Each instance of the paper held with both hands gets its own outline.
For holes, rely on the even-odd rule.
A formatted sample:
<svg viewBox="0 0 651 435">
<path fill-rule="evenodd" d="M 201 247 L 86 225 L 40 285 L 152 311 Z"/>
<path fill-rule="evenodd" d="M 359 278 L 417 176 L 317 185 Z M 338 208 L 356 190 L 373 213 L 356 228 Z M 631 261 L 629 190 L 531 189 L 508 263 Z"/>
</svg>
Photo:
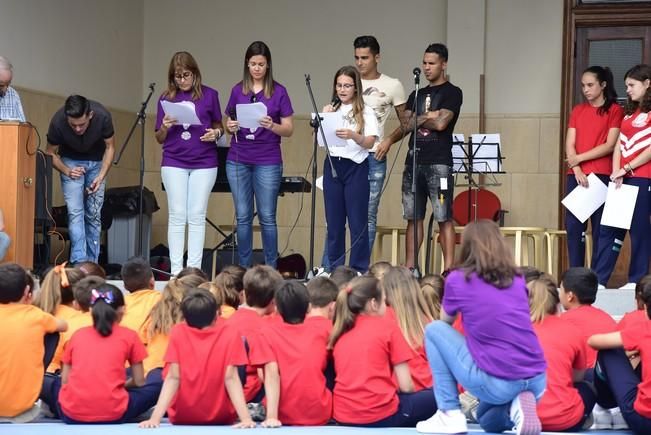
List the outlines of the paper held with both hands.
<svg viewBox="0 0 651 435">
<path fill-rule="evenodd" d="M 631 225 L 634 210 L 639 189 L 639 187 L 630 185 L 622 184 L 618 189 L 612 181 L 608 186 L 608 191 L 600 225 L 605 225 L 629 230 Z"/>
<path fill-rule="evenodd" d="M 326 113 L 319 113 L 319 116 L 322 118 L 321 123 L 328 147 L 343 147 L 347 145 L 347 140 L 336 136 L 336 130 L 345 128 L 344 121 L 344 116 L 338 112 L 328 112 Z M 320 130 L 316 132 L 319 146 L 324 147 L 323 138 Z M 311 116 L 313 120 L 315 116 L 313 112 Z"/>
<path fill-rule="evenodd" d="M 202 125 L 196 113 L 195 105 L 192 101 L 172 102 L 163 100 L 161 103 L 163 109 L 166 115 L 176 119 L 176 124 L 198 125 Z"/>
<path fill-rule="evenodd" d="M 267 115 L 267 108 L 262 102 L 254 102 L 256 103 L 236 104 L 236 113 L 237 119 L 241 128 L 256 129 L 260 127 L 259 120 Z"/>
<path fill-rule="evenodd" d="M 588 182 L 588 187 L 584 187 L 579 185 L 568 194 L 561 202 L 580 222 L 584 223 L 606 200 L 608 188 L 595 174 L 592 173 L 587 176 Z"/>
</svg>

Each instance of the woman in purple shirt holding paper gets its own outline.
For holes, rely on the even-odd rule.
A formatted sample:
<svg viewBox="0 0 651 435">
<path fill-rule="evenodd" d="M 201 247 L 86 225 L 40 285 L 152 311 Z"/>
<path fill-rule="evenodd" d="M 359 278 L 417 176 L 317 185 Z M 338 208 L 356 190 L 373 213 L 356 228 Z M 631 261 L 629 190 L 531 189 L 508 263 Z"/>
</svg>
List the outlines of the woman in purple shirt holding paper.
<svg viewBox="0 0 651 435">
<path fill-rule="evenodd" d="M 171 272 L 174 276 L 182 270 L 185 239 L 185 226 L 188 225 L 188 253 L 187 266 L 201 268 L 205 234 L 205 222 L 208 200 L 217 175 L 217 155 L 216 142 L 223 133 L 221 110 L 217 91 L 202 84 L 201 74 L 196 61 L 189 52 L 176 52 L 170 62 L 168 72 L 168 87 L 159 99 L 158 104 L 155 136 L 157 141 L 163 145 L 161 176 L 167 194 L 169 215 L 168 220 L 168 241 L 170 252 Z M 188 104 L 192 105 L 200 123 L 196 125 L 179 123 L 174 117 L 166 114 L 162 104 L 163 101 Z"/>
<path fill-rule="evenodd" d="M 273 80 L 271 52 L 265 42 L 257 41 L 248 46 L 245 56 L 243 74 L 243 80 L 233 87 L 226 109 L 226 127 L 233 136 L 226 164 L 226 171 L 234 201 L 237 224 L 237 242 L 240 266 L 248 267 L 252 266 L 252 226 L 254 209 L 253 205 L 254 197 L 260 225 L 265 261 L 268 266 L 276 267 L 278 252 L 276 217 L 277 202 L 282 173 L 281 137 L 289 137 L 293 132 L 293 109 L 286 88 Z M 240 125 L 237 114 L 247 109 L 240 105 L 248 105 L 261 102 L 266 108 L 267 115 L 257 120 L 257 124 L 246 128 Z"/>
<path fill-rule="evenodd" d="M 446 277 L 439 320 L 427 325 L 425 335 L 425 348 L 434 380 L 434 392 L 438 410 L 430 419 L 417 423 L 416 430 L 422 433 L 466 433 L 467 427 L 465 415 L 461 412 L 457 384 L 461 385 L 480 400 L 476 418 L 484 431 L 498 433 L 514 428 L 517 435 L 538 435 L 542 428 L 536 412 L 536 401 L 542 397 L 546 386 L 546 364 L 544 354 L 530 320 L 527 289 L 524 278 L 517 271 L 513 255 L 497 225 L 488 219 L 467 224 L 463 233 L 461 254 L 458 265 Z M 465 337 L 451 327 L 457 315 L 461 315 Z"/>
</svg>

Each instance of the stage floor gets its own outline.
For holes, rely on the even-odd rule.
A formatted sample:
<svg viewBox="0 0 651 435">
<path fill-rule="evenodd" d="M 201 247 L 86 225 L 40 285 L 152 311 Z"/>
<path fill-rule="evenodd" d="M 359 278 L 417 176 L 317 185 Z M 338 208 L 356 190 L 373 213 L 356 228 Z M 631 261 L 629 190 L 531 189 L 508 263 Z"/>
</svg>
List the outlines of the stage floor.
<svg viewBox="0 0 651 435">
<path fill-rule="evenodd" d="M 169 424 L 163 424 L 159 429 L 147 430 L 154 434 L 179 435 L 212 435 L 216 433 L 223 434 L 279 434 L 310 435 L 314 434 L 327 435 L 395 434 L 417 434 L 414 428 L 361 428 L 342 426 L 298 427 L 283 427 L 276 429 L 267 429 L 259 427 L 254 429 L 233 429 L 227 426 L 173 426 Z M 0 434 L 5 435 L 75 435 L 98 434 L 144 434 L 146 430 L 138 428 L 137 424 L 107 425 L 66 425 L 62 423 L 43 422 L 45 423 L 13 424 L 0 424 Z M 624 431 L 603 430 L 601 431 L 586 431 L 578 433 L 593 435 L 614 435 L 631 434 L 631 431 Z M 469 434 L 476 434 L 485 433 L 476 425 L 469 425 Z M 542 432 L 547 435 L 558 432 Z M 562 432 L 567 435 L 571 433 Z"/>
</svg>

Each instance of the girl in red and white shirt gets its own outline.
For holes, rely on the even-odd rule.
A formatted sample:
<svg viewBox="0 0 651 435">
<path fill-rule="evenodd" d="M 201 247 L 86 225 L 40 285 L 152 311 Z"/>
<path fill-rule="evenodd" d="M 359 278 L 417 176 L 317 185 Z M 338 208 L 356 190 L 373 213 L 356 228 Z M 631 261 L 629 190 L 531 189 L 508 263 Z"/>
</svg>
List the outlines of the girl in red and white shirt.
<svg viewBox="0 0 651 435">
<path fill-rule="evenodd" d="M 649 218 L 651 211 L 651 114 L 651 66 L 643 64 L 632 67 L 625 75 L 625 81 L 628 100 L 625 106 L 625 115 L 620 128 L 619 145 L 615 147 L 613 155 L 613 171 L 610 178 L 618 187 L 624 184 L 639 187 L 630 229 L 631 251 L 627 288 L 634 288 L 635 283 L 647 274 L 651 252 L 651 226 Z M 598 258 L 594 269 L 598 276 L 600 285 L 606 285 L 614 268 L 627 230 L 602 225 L 598 243 Z"/>
</svg>

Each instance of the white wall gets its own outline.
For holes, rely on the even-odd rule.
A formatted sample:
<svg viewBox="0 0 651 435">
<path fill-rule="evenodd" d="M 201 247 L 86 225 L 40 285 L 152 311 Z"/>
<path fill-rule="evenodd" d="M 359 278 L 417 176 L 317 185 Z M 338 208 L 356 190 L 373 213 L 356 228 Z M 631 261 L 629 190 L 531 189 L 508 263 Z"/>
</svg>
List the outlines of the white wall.
<svg viewBox="0 0 651 435">
<path fill-rule="evenodd" d="M 305 73 L 310 73 L 317 103 L 323 105 L 328 101 L 334 72 L 342 65 L 353 63 L 353 40 L 357 35 L 374 34 L 380 42 L 382 58 L 380 69 L 387 74 L 400 78 L 407 90 L 412 86 L 411 70 L 422 63 L 422 54 L 429 43 L 446 41 L 446 0 L 411 0 L 402 4 L 392 0 L 331 0 L 327 1 L 305 0 L 248 0 L 244 2 L 216 2 L 209 0 L 197 0 L 181 2 L 174 0 L 145 0 L 144 82 L 158 82 L 157 93 L 165 86 L 167 66 L 174 51 L 186 50 L 192 53 L 199 63 L 205 83 L 220 91 L 222 105 L 226 104 L 232 86 L 241 79 L 245 49 L 256 39 L 264 40 L 270 47 L 273 59 L 274 77 L 287 87 L 296 113 L 308 113 L 311 109 L 304 78 Z"/>
<path fill-rule="evenodd" d="M 108 106 L 136 111 L 144 95 L 142 70 L 143 60 L 143 0 L 3 0 L 0 4 L 0 54 L 9 58 L 14 66 L 14 85 L 63 96 L 76 93 L 98 100 Z"/>
</svg>

